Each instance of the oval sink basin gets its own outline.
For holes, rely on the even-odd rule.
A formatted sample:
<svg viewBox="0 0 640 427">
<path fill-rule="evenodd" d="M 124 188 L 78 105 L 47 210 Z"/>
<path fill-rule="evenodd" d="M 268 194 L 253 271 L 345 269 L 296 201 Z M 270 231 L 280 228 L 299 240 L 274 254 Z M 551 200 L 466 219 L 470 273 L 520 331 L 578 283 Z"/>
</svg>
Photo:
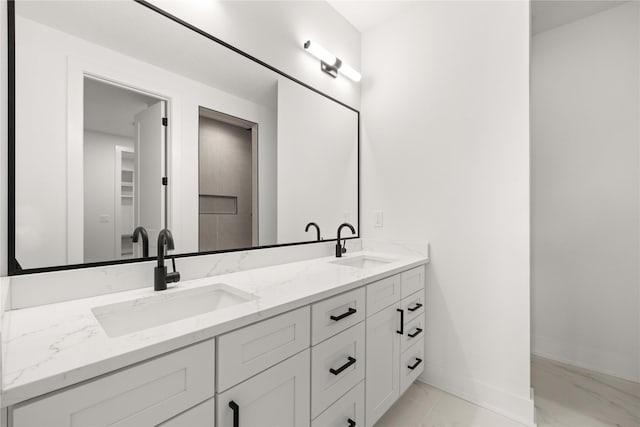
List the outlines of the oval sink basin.
<svg viewBox="0 0 640 427">
<path fill-rule="evenodd" d="M 255 298 L 250 294 L 239 290 L 225 284 L 214 284 L 197 288 L 158 294 L 151 296 L 92 308 L 92 312 L 109 337 L 116 337 L 173 322 L 250 301 Z"/>
<path fill-rule="evenodd" d="M 341 260 L 333 261 L 331 263 L 340 265 L 362 269 L 374 268 L 382 265 L 387 264 L 393 261 L 388 259 L 373 257 L 364 255 L 351 258 L 346 258 Z"/>
</svg>

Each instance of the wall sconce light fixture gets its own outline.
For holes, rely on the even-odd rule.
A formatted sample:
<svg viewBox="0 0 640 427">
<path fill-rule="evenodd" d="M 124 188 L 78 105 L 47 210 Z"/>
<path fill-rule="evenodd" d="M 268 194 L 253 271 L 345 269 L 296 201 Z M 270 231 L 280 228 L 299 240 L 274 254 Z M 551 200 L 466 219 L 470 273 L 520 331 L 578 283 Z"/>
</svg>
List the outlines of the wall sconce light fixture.
<svg viewBox="0 0 640 427">
<path fill-rule="evenodd" d="M 335 78 L 339 72 L 353 81 L 358 82 L 361 80 L 361 74 L 325 49 L 316 43 L 309 40 L 304 43 L 304 48 L 310 53 L 321 61 L 321 70 Z"/>
</svg>

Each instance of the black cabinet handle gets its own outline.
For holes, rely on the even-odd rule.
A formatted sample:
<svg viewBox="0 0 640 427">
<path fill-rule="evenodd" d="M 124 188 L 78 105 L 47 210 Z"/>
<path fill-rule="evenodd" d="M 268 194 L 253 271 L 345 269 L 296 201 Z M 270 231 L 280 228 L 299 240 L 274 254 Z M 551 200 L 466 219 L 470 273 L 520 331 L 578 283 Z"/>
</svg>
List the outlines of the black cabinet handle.
<svg viewBox="0 0 640 427">
<path fill-rule="evenodd" d="M 417 310 L 423 306 L 421 303 L 416 303 L 415 307 L 409 308 L 407 309 L 411 312 L 413 312 Z"/>
<path fill-rule="evenodd" d="M 414 338 L 420 334 L 420 333 L 424 330 L 420 328 L 416 328 L 416 330 L 413 334 L 409 333 L 408 335 L 410 338 Z"/>
<path fill-rule="evenodd" d="M 233 401 L 230 401 L 228 405 L 232 409 L 233 413 L 233 427 L 239 427 L 239 405 L 232 400 Z"/>
<path fill-rule="evenodd" d="M 356 313 L 358 311 L 354 308 L 349 308 L 348 311 L 340 315 L 336 316 L 330 316 L 330 319 L 336 321 L 342 320 L 342 319 L 347 317 L 351 315 Z"/>
<path fill-rule="evenodd" d="M 416 362 L 412 365 L 410 365 L 407 367 L 411 370 L 413 370 L 417 367 L 422 363 L 422 359 L 418 358 L 416 358 Z"/>
<path fill-rule="evenodd" d="M 356 422 L 349 418 L 347 421 L 348 421 L 348 427 L 354 427 L 356 426 Z"/>
<path fill-rule="evenodd" d="M 350 366 L 356 363 L 356 359 L 352 357 L 349 356 L 347 362 L 343 365 L 337 369 L 330 368 L 330 373 L 334 374 L 335 375 L 339 375 L 339 374 Z"/>
<path fill-rule="evenodd" d="M 399 334 L 403 335 L 404 333 L 404 310 L 402 309 L 397 309 L 398 312 L 400 312 L 400 330 L 395 331 Z"/>
</svg>

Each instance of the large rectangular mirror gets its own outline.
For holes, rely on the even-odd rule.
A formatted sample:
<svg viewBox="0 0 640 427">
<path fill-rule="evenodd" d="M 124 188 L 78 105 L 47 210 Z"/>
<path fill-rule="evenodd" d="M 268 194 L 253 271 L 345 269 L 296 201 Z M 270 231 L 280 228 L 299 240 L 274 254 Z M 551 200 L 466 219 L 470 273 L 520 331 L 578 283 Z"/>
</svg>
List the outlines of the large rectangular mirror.
<svg viewBox="0 0 640 427">
<path fill-rule="evenodd" d="M 333 238 L 338 224 L 347 221 L 358 227 L 359 112 L 345 105 L 227 47 L 143 3 L 128 1 L 16 1 L 14 5 L 15 87 L 15 111 L 14 163 L 13 216 L 10 220 L 10 274 L 100 263 L 127 262 L 156 254 L 156 237 L 163 227 L 173 232 L 177 255 L 316 241 L 316 230 L 307 223 L 317 223 L 325 239 Z M 147 230 L 149 246 L 145 249 L 133 231 L 140 226 Z"/>
</svg>

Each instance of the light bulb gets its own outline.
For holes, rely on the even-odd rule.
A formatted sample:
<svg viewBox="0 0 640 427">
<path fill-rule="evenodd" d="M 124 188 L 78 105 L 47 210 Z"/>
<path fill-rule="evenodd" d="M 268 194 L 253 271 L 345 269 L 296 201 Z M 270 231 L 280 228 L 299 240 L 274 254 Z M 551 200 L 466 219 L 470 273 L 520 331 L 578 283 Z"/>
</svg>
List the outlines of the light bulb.
<svg viewBox="0 0 640 427">
<path fill-rule="evenodd" d="M 351 67 L 343 62 L 338 71 L 342 74 L 355 82 L 359 82 L 361 79 L 361 74 Z"/>
<path fill-rule="evenodd" d="M 328 51 L 318 44 L 309 40 L 304 45 L 305 49 L 317 58 L 329 65 L 334 65 L 337 59 L 335 55 L 333 55 Z"/>
</svg>

